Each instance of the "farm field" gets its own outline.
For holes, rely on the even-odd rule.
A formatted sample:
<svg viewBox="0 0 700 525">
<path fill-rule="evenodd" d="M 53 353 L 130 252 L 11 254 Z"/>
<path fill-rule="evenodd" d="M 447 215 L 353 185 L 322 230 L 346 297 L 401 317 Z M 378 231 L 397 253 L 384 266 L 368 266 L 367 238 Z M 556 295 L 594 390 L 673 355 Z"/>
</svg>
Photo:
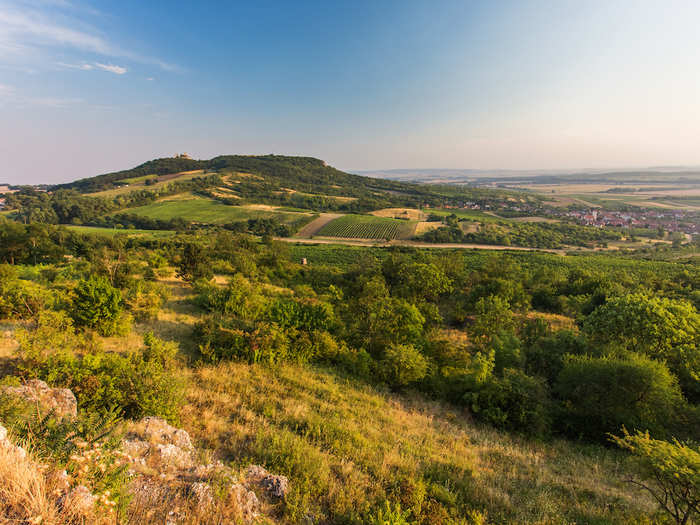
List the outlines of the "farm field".
<svg viewBox="0 0 700 525">
<path fill-rule="evenodd" d="M 542 194 L 551 198 L 552 203 L 561 206 L 573 204 L 596 206 L 611 206 L 620 205 L 647 206 L 671 209 L 678 209 L 695 210 L 700 209 L 700 187 L 696 184 L 644 184 L 641 180 L 639 184 L 597 184 L 593 183 L 563 184 L 533 184 L 513 185 L 513 189 L 530 191 Z M 696 200 L 689 197 L 698 197 Z"/>
<path fill-rule="evenodd" d="M 405 221 L 396 219 L 377 217 L 370 215 L 353 215 L 349 214 L 337 218 L 327 224 L 316 233 L 320 236 L 347 238 L 374 239 L 388 239 L 409 238 L 414 234 L 416 223 L 412 221 Z"/>
<path fill-rule="evenodd" d="M 122 213 L 131 213 L 153 219 L 167 220 L 180 217 L 189 221 L 214 224 L 223 224 L 231 222 L 250 219 L 275 218 L 286 224 L 292 224 L 306 217 L 312 217 L 312 213 L 281 212 L 270 206 L 260 206 L 256 205 L 236 206 L 227 205 L 216 200 L 195 196 L 185 199 L 165 199 L 143 206 L 123 210 Z"/>
</svg>

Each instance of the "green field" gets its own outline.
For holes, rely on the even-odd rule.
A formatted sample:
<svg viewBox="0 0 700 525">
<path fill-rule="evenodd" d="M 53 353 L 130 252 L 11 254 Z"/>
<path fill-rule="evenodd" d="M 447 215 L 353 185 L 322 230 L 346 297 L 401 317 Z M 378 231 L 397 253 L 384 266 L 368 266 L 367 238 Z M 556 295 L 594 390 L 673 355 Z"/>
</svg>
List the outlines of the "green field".
<svg viewBox="0 0 700 525">
<path fill-rule="evenodd" d="M 114 228 L 108 228 L 87 226 L 67 225 L 66 228 L 77 233 L 94 234 L 109 236 L 121 235 L 138 236 L 149 236 L 155 238 L 169 237 L 175 234 L 175 231 L 167 230 L 150 230 L 136 229 Z"/>
<path fill-rule="evenodd" d="M 158 201 L 147 205 L 124 210 L 119 213 L 130 213 L 154 219 L 167 220 L 177 218 L 181 218 L 187 221 L 215 224 L 223 224 L 243 220 L 259 218 L 274 218 L 285 224 L 295 224 L 306 217 L 312 218 L 311 213 L 281 212 L 274 209 L 263 209 L 253 206 L 236 206 L 228 205 L 216 200 L 193 196 L 187 199 L 167 200 Z"/>
<path fill-rule="evenodd" d="M 410 237 L 415 229 L 416 221 L 406 221 L 388 218 L 377 217 L 369 215 L 345 215 L 334 220 L 327 224 L 316 233 L 320 236 L 347 238 L 382 239 L 388 239 L 405 238 Z"/>
<path fill-rule="evenodd" d="M 115 182 L 118 183 L 129 184 L 133 184 L 141 182 L 145 182 L 147 180 L 156 178 L 156 180 L 158 176 L 154 174 L 148 174 L 150 175 L 146 175 L 137 177 L 128 178 L 117 181 Z"/>
</svg>

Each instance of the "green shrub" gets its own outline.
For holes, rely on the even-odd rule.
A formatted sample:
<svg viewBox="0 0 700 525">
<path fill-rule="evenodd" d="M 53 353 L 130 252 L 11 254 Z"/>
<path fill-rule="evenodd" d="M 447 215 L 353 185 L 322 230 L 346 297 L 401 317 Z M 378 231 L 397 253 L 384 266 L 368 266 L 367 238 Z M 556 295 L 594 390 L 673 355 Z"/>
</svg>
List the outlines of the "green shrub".
<svg viewBox="0 0 700 525">
<path fill-rule="evenodd" d="M 654 359 L 665 361 L 678 378 L 686 395 L 694 402 L 700 401 L 700 314 L 691 303 L 643 294 L 633 294 L 609 300 L 590 314 L 585 320 L 583 328 L 588 338 L 596 344 L 618 347 L 631 352 L 642 353 Z"/>
<path fill-rule="evenodd" d="M 424 356 L 412 345 L 408 344 L 391 344 L 386 349 L 383 356 L 378 365 L 382 378 L 392 386 L 401 387 L 419 381 L 425 377 L 428 367 L 428 362 Z"/>
<path fill-rule="evenodd" d="M 314 299 L 310 298 L 299 300 L 288 298 L 279 298 L 268 306 L 267 316 L 271 321 L 276 323 L 283 328 L 294 328 L 307 331 L 324 330 L 330 329 L 333 324 L 333 310 L 330 304 Z"/>
<path fill-rule="evenodd" d="M 595 440 L 605 440 L 608 433 L 618 432 L 622 426 L 635 430 L 647 430 L 659 436 L 666 436 L 672 432 L 678 419 L 678 411 L 684 403 L 677 381 L 664 364 L 640 355 L 630 354 L 625 357 L 612 357 L 568 356 L 558 377 L 555 390 L 561 401 L 561 425 L 563 430 L 574 437 L 583 437 Z"/>
<path fill-rule="evenodd" d="M 411 511 L 403 511 L 398 503 L 394 507 L 390 502 L 385 500 L 384 505 L 377 509 L 375 513 L 369 516 L 366 522 L 369 525 L 410 525 L 409 516 Z"/>
<path fill-rule="evenodd" d="M 475 391 L 466 393 L 463 398 L 477 418 L 497 427 L 532 435 L 542 435 L 547 433 L 550 427 L 550 410 L 551 404 L 546 384 L 539 378 L 531 377 L 516 369 L 504 369 L 501 377 L 492 375 L 476 385 Z"/>
<path fill-rule="evenodd" d="M 260 292 L 259 287 L 240 274 L 236 274 L 229 282 L 226 287 L 222 288 L 205 280 L 200 280 L 195 283 L 195 289 L 198 294 L 197 301 L 202 307 L 209 311 L 233 316 L 246 321 L 253 321 L 260 318 L 265 308 L 265 298 Z"/>
<path fill-rule="evenodd" d="M 100 413 L 107 413 L 115 409 L 121 411 L 125 417 L 136 419 L 149 415 L 162 417 L 170 421 L 177 421 L 180 403 L 183 397 L 183 383 L 179 376 L 179 368 L 176 358 L 177 344 L 165 342 L 148 333 L 144 337 L 145 349 L 141 352 L 133 352 L 126 354 L 113 353 L 95 349 L 81 355 L 75 353 L 67 348 L 57 351 L 47 351 L 37 344 L 28 348 L 20 346 L 20 354 L 23 358 L 19 368 L 25 376 L 41 378 L 51 384 L 71 389 L 76 396 L 79 408 Z"/>
<path fill-rule="evenodd" d="M 126 305 L 133 314 L 137 321 L 149 321 L 157 318 L 158 313 L 169 296 L 169 290 L 161 284 L 150 281 L 144 281 L 140 280 L 135 282 L 133 286 L 129 288 L 125 300 Z"/>
<path fill-rule="evenodd" d="M 103 336 L 122 335 L 127 334 L 130 328 L 128 318 L 123 315 L 123 305 L 121 292 L 112 286 L 105 277 L 93 277 L 89 279 L 80 281 L 75 290 L 75 296 L 73 303 L 72 315 L 77 325 L 94 329 Z"/>
<path fill-rule="evenodd" d="M 259 363 L 274 364 L 290 359 L 290 342 L 285 332 L 274 324 L 262 322 L 247 322 L 234 319 L 219 319 L 211 317 L 195 325 L 195 333 L 199 343 L 199 351 L 205 361 L 212 362 L 231 359 L 243 360 L 252 363 Z"/>
<path fill-rule="evenodd" d="M 27 319 L 35 316 L 52 301 L 52 294 L 40 285 L 34 282 L 19 279 L 17 269 L 9 265 L 0 265 L 0 318 L 15 319 Z"/>
</svg>

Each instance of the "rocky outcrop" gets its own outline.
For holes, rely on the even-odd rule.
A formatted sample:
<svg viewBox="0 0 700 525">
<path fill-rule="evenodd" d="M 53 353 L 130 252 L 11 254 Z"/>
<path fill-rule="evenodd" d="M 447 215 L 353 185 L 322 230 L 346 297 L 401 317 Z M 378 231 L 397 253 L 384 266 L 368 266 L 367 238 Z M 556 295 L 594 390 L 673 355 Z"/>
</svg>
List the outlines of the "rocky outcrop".
<svg viewBox="0 0 700 525">
<path fill-rule="evenodd" d="M 255 491 L 272 499 L 284 498 L 289 488 L 287 477 L 272 475 L 260 466 L 250 466 L 243 480 L 239 480 L 234 471 L 220 462 L 204 463 L 198 462 L 196 451 L 187 432 L 176 428 L 159 418 L 148 417 L 133 425 L 123 441 L 123 450 L 129 463 L 133 479 L 131 490 L 134 500 L 140 507 L 163 508 L 169 502 L 187 500 L 195 507 L 188 512 L 205 514 L 218 504 L 212 486 L 216 482 L 219 504 L 226 509 L 235 509 L 236 518 L 246 523 L 253 523 L 261 514 L 261 503 Z M 183 517 L 182 512 L 187 513 L 179 508 L 170 510 L 164 521 L 168 523 L 178 523 Z"/>
<path fill-rule="evenodd" d="M 77 401 L 72 391 L 64 388 L 52 388 L 43 381 L 37 379 L 33 379 L 20 386 L 6 386 L 0 388 L 0 392 L 10 396 L 16 397 L 22 400 L 33 403 L 37 403 L 47 412 L 53 410 L 55 414 L 61 417 L 75 417 L 77 414 Z"/>
<path fill-rule="evenodd" d="M 260 466 L 251 465 L 242 476 L 219 461 L 209 462 L 202 461 L 187 432 L 172 426 L 160 418 L 148 417 L 130 425 L 117 454 L 118 461 L 128 466 L 130 502 L 127 512 L 128 520 L 135 523 L 164 523 L 173 525 L 183 523 L 255 523 L 261 515 L 263 506 L 261 499 L 269 504 L 275 504 L 287 496 L 290 481 L 285 477 L 272 474 Z M 81 479 L 71 477 L 64 471 L 51 470 L 49 465 L 38 465 L 22 447 L 15 446 L 9 439 L 7 430 L 0 425 L 0 454 L 7 459 L 6 464 L 25 464 L 38 477 L 43 477 L 47 487 L 51 487 L 53 507 L 59 513 L 69 512 L 76 516 L 90 516 L 102 512 L 104 495 L 94 495 Z M 6 387 L 3 391 L 29 401 L 36 402 L 64 417 L 76 415 L 75 396 L 68 390 L 51 388 L 42 381 L 31 381 L 20 387 Z"/>
<path fill-rule="evenodd" d="M 289 485 L 288 478 L 284 476 L 274 475 L 271 474 L 261 466 L 251 465 L 248 469 L 246 475 L 246 483 L 249 487 L 258 486 L 270 497 L 280 499 L 285 497 L 289 489 Z"/>
</svg>

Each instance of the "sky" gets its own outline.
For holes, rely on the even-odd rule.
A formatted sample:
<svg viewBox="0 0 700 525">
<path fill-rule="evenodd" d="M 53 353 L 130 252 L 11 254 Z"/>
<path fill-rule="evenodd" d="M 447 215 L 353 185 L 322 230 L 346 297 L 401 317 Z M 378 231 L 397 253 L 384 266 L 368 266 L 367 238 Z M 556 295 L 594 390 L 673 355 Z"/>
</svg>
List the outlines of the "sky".
<svg viewBox="0 0 700 525">
<path fill-rule="evenodd" d="M 62 182 L 133 167 L 147 160 L 186 152 L 198 159 L 224 154 L 282 154 L 314 156 L 346 171 L 402 168 L 549 169 L 611 168 L 700 164 L 700 2 L 675 0 L 479 1 L 458 0 L 250 1 L 246 2 L 27 0 L 0 0 L 0 182 L 19 184 Z"/>
</svg>

